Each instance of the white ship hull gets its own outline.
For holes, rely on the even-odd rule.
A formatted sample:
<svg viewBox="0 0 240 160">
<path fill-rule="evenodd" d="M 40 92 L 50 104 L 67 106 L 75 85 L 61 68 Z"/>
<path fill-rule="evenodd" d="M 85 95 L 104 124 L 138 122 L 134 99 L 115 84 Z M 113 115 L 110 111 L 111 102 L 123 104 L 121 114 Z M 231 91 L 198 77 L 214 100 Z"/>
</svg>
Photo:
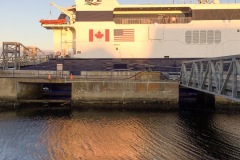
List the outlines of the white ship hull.
<svg viewBox="0 0 240 160">
<path fill-rule="evenodd" d="M 240 16 L 233 19 L 201 20 L 194 18 L 188 23 L 177 23 L 177 19 L 169 18 L 171 22 L 167 23 L 135 24 L 116 24 L 116 21 L 93 21 L 81 20 L 81 14 L 79 20 L 73 23 L 61 25 L 54 25 L 48 24 L 42 26 L 48 29 L 53 29 L 54 33 L 54 50 L 58 55 L 63 56 L 67 55 L 74 58 L 165 58 L 191 58 L 198 57 L 196 58 L 214 57 L 232 55 L 240 53 Z M 97 6 L 88 5 L 82 0 L 82 2 L 78 1 L 76 4 L 76 12 L 85 12 L 94 11 L 98 12 L 102 10 L 107 11 L 112 11 L 116 8 L 122 7 L 125 8 L 137 8 L 144 7 L 142 6 L 120 5 L 113 0 L 112 4 L 107 0 L 103 1 Z M 231 12 L 231 9 L 235 11 L 239 9 L 240 12 L 240 4 L 188 4 L 180 5 L 165 5 L 164 8 L 171 7 L 188 7 L 194 10 L 226 10 Z M 144 6 L 145 7 L 153 7 L 152 5 L 150 6 Z M 120 32 L 120 38 L 117 32 Z"/>
</svg>

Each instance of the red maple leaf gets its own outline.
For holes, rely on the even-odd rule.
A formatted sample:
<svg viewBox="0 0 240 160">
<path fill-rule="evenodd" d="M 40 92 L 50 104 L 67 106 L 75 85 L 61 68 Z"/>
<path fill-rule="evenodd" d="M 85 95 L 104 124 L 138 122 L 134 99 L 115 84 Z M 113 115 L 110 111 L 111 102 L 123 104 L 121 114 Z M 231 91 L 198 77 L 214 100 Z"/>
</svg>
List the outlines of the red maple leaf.
<svg viewBox="0 0 240 160">
<path fill-rule="evenodd" d="M 99 30 L 96 35 L 95 33 L 95 37 L 99 39 L 102 39 L 104 35 L 105 34 L 102 34 Z"/>
</svg>

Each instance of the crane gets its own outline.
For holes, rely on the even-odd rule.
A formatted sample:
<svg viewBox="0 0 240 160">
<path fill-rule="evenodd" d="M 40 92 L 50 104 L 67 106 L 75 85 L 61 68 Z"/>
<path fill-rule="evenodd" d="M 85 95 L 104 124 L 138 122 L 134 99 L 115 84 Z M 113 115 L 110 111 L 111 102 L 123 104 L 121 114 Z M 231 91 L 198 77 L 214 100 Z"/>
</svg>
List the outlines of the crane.
<svg viewBox="0 0 240 160">
<path fill-rule="evenodd" d="M 53 3 L 54 2 L 50 2 L 50 5 L 55 7 L 59 10 L 65 14 L 70 18 L 70 22 L 72 23 L 76 23 L 75 22 L 76 17 L 74 12 L 72 11 L 70 11 Z"/>
</svg>

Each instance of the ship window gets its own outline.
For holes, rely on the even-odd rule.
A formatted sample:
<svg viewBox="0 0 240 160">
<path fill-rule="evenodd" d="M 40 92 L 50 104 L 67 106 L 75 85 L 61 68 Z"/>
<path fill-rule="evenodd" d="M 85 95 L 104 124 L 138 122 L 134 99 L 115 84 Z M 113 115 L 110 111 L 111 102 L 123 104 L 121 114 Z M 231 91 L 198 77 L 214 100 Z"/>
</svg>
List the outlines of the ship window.
<svg viewBox="0 0 240 160">
<path fill-rule="evenodd" d="M 187 7 L 144 7 L 140 8 L 115 8 L 113 12 L 113 19 L 116 24 L 156 24 L 154 23 L 162 24 L 183 23 L 190 23 L 192 18 L 192 12 L 191 8 Z"/>
<path fill-rule="evenodd" d="M 214 31 L 212 30 L 208 30 L 207 33 L 207 43 L 209 44 L 213 44 L 214 40 Z"/>
<path fill-rule="evenodd" d="M 192 42 L 192 31 L 186 31 L 185 36 L 185 41 L 187 44 L 191 44 Z"/>
<path fill-rule="evenodd" d="M 206 34 L 207 34 L 205 30 L 201 30 L 200 33 L 200 44 L 205 44 L 206 42 Z"/>
<path fill-rule="evenodd" d="M 194 44 L 198 44 L 199 42 L 199 31 L 193 31 L 193 42 Z"/>
<path fill-rule="evenodd" d="M 207 30 L 203 30 L 197 31 L 199 30 L 195 30 L 193 31 L 186 31 L 185 36 L 185 42 L 188 44 L 211 44 L 215 43 L 216 44 L 221 43 L 221 31 L 219 30 L 211 30 L 205 31 Z"/>
<path fill-rule="evenodd" d="M 221 31 L 217 30 L 215 32 L 215 43 L 220 43 L 221 41 Z"/>
</svg>

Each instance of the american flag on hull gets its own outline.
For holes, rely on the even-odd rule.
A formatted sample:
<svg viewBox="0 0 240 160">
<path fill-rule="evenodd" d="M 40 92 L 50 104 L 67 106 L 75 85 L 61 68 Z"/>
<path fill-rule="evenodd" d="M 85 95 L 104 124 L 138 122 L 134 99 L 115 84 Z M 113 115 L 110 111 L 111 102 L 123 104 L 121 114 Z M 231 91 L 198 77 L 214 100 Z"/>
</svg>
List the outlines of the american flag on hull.
<svg viewBox="0 0 240 160">
<path fill-rule="evenodd" d="M 134 42 L 134 39 L 135 33 L 134 29 L 114 29 L 114 41 L 117 42 Z"/>
</svg>

